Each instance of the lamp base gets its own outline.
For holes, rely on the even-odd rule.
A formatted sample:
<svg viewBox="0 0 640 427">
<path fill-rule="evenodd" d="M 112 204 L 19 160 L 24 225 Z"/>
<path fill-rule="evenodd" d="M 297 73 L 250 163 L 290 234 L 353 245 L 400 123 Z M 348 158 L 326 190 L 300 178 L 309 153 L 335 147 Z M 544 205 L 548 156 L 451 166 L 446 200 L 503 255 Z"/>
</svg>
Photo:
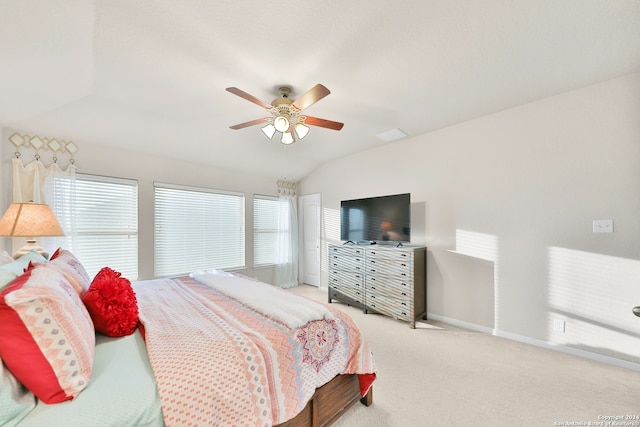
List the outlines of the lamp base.
<svg viewBox="0 0 640 427">
<path fill-rule="evenodd" d="M 49 259 L 49 254 L 41 247 L 37 244 L 35 239 L 28 239 L 26 245 L 24 246 L 13 254 L 13 258 L 16 259 L 24 255 L 32 250 L 34 250 L 43 256 L 44 258 Z"/>
</svg>

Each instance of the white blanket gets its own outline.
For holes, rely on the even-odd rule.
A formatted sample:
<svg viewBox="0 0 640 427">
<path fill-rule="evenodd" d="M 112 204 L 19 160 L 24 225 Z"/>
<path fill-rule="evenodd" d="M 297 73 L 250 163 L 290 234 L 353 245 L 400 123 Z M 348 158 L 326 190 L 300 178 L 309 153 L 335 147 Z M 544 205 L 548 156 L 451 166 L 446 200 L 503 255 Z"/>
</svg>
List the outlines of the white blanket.
<svg viewBox="0 0 640 427">
<path fill-rule="evenodd" d="M 189 274 L 192 278 L 212 288 L 237 301 L 243 305 L 285 325 L 293 329 L 299 328 L 311 321 L 325 318 L 330 319 L 332 315 L 328 308 L 318 303 L 309 300 L 309 304 L 302 305 L 298 303 L 300 297 L 289 293 L 272 285 L 263 282 L 250 280 L 217 270 L 196 272 Z"/>
</svg>

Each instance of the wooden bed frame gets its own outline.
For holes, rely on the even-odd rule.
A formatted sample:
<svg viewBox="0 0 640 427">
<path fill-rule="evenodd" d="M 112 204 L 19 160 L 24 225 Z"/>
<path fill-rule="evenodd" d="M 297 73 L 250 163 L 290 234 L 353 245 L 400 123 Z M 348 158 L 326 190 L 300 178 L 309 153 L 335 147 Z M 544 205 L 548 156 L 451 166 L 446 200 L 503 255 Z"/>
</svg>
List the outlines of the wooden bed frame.
<svg viewBox="0 0 640 427">
<path fill-rule="evenodd" d="M 372 388 L 370 388 L 366 396 L 361 398 L 358 376 L 354 374 L 352 375 L 339 375 L 323 386 L 317 389 L 315 393 L 302 411 L 297 416 L 290 420 L 274 427 L 326 427 L 331 425 L 359 400 L 365 405 L 369 406 L 373 403 L 372 394 Z"/>
</svg>

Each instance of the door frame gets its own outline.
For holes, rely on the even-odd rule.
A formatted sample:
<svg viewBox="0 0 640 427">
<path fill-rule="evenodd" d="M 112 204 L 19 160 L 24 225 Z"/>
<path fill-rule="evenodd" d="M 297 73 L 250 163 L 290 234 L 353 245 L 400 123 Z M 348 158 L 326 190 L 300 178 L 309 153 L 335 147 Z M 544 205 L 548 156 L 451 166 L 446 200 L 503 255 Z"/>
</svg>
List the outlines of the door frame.
<svg viewBox="0 0 640 427">
<path fill-rule="evenodd" d="M 298 196 L 298 215 L 299 231 L 298 235 L 299 245 L 299 283 L 305 283 L 319 287 L 321 286 L 321 280 L 322 230 L 321 218 L 322 214 L 321 193 L 314 193 L 312 194 Z M 308 267 L 304 262 L 306 258 L 304 252 L 304 245 L 305 227 L 310 226 L 304 222 L 304 202 L 311 199 L 317 201 L 318 211 L 316 225 L 318 238 L 317 243 L 317 257 L 313 262 L 317 265 L 318 277 L 318 284 L 305 282 L 305 273 Z"/>
</svg>

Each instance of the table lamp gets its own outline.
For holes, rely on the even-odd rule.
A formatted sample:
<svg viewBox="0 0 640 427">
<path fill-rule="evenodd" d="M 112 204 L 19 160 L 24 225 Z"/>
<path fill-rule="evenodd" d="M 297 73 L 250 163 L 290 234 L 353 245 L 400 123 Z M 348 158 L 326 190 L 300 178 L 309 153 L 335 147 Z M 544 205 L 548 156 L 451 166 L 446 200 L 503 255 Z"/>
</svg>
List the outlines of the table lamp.
<svg viewBox="0 0 640 427">
<path fill-rule="evenodd" d="M 48 255 L 44 249 L 37 245 L 34 237 L 64 236 L 64 233 L 49 205 L 30 202 L 28 203 L 12 203 L 9 207 L 0 221 L 0 236 L 15 237 L 27 237 L 27 244 L 19 250 L 13 254 L 14 259 L 18 258 L 31 250 L 35 250 L 48 259 Z"/>
</svg>

